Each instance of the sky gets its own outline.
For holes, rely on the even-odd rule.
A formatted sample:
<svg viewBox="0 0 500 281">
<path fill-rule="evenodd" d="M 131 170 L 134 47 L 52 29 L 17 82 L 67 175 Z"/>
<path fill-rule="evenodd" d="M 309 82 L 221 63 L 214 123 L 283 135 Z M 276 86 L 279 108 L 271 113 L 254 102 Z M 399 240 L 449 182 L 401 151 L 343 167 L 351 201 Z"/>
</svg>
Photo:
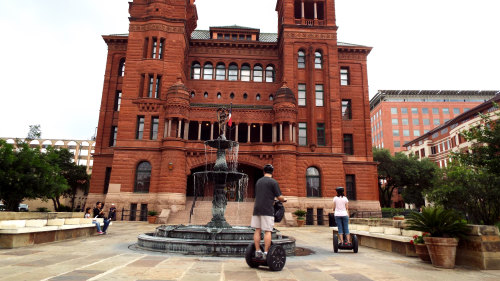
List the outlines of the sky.
<svg viewBox="0 0 500 281">
<path fill-rule="evenodd" d="M 98 121 L 107 51 L 107 47 L 100 35 L 128 33 L 128 0 L 0 0 L 0 26 L 2 36 L 0 42 L 0 137 L 26 137 L 30 125 L 41 124 L 42 138 L 87 139 L 94 135 Z M 500 44 L 498 12 L 500 8 L 499 0 L 336 0 L 336 12 L 339 41 L 374 47 L 368 58 L 368 76 L 370 98 L 379 90 L 415 89 L 430 90 L 500 90 Z M 198 15 L 198 29 L 208 30 L 209 26 L 236 25 L 258 28 L 263 32 L 277 32 L 277 14 L 275 10 L 276 0 L 196 0 Z"/>
</svg>

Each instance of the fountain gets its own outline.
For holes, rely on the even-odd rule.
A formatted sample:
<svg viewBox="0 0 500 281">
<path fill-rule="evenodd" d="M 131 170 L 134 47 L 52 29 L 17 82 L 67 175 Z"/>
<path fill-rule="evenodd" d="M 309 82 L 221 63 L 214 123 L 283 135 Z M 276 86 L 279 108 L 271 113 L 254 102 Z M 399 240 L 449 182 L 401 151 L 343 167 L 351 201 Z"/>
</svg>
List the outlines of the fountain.
<svg viewBox="0 0 500 281">
<path fill-rule="evenodd" d="M 215 163 L 212 170 L 208 171 L 208 164 L 205 171 L 194 173 L 195 181 L 204 186 L 206 182 L 214 183 L 212 206 L 212 220 L 205 225 L 163 225 L 157 228 L 154 233 L 139 234 L 137 247 L 146 250 L 170 253 L 178 253 L 200 255 L 227 256 L 245 256 L 245 251 L 249 243 L 253 242 L 254 229 L 247 226 L 231 226 L 226 220 L 224 215 L 227 204 L 226 186 L 236 184 L 239 194 L 244 194 L 248 177 L 245 173 L 237 172 L 237 161 L 233 160 L 229 168 L 226 158 L 226 150 L 232 150 L 235 159 L 237 158 L 238 142 L 226 139 L 225 135 L 228 110 L 222 107 L 217 110 L 220 136 L 216 139 L 206 141 L 205 145 L 217 150 Z M 275 228 L 272 233 L 272 242 L 281 246 L 285 249 L 287 255 L 294 255 L 295 247 L 295 239 L 281 235 Z M 191 209 L 191 215 L 196 202 L 196 198 Z"/>
</svg>

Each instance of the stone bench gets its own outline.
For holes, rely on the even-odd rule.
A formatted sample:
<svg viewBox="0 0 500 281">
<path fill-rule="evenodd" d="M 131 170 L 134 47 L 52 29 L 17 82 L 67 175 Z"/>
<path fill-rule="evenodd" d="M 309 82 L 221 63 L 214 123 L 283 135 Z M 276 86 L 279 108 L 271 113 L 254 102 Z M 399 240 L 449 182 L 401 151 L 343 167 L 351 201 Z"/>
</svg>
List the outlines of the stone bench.
<svg viewBox="0 0 500 281">
<path fill-rule="evenodd" d="M 45 243 L 90 236 L 96 234 L 96 226 L 92 223 L 92 219 L 78 218 L 55 218 L 51 219 L 37 219 L 15 220 L 4 220 L 0 221 L 0 249 L 5 248 L 14 248 L 37 244 Z M 103 219 L 97 219 L 100 224 L 103 225 Z"/>
<path fill-rule="evenodd" d="M 417 256 L 415 252 L 415 247 L 410 242 L 413 238 L 414 235 L 421 235 L 421 232 L 415 231 L 411 231 L 392 227 L 376 226 L 362 225 L 350 224 L 349 229 L 351 234 L 356 234 L 358 238 L 358 242 L 360 246 L 363 246 L 400 254 L 407 256 Z M 331 227 L 334 236 L 338 234 L 338 227 Z"/>
</svg>

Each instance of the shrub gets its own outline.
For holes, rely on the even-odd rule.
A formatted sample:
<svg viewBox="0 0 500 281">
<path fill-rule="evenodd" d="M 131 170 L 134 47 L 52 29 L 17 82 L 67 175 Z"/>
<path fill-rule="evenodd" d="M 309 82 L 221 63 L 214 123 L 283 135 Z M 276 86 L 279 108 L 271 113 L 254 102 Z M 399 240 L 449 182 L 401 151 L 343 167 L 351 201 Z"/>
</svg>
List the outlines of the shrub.
<svg viewBox="0 0 500 281">
<path fill-rule="evenodd" d="M 304 219 L 304 217 L 307 213 L 306 211 L 301 209 L 297 209 L 293 214 L 297 216 L 298 219 Z"/>
<path fill-rule="evenodd" d="M 157 216 L 158 214 L 158 212 L 154 211 L 148 211 L 148 216 Z"/>
<path fill-rule="evenodd" d="M 410 214 L 407 221 L 408 229 L 425 232 L 429 233 L 431 237 L 459 237 L 464 235 L 467 230 L 466 223 L 459 214 L 452 210 L 447 210 L 441 207 L 429 207 L 423 208 L 422 213 L 415 212 Z"/>
<path fill-rule="evenodd" d="M 39 207 L 35 210 L 38 212 L 50 212 L 50 210 L 48 208 L 44 207 Z"/>
</svg>

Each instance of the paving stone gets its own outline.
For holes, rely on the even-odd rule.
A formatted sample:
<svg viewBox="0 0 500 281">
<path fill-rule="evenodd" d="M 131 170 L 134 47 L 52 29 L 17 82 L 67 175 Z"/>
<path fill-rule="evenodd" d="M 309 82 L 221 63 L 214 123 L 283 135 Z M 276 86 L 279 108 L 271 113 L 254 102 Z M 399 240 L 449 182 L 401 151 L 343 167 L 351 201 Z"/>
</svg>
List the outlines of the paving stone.
<svg viewBox="0 0 500 281">
<path fill-rule="evenodd" d="M 357 273 L 347 274 L 336 273 L 338 274 L 331 274 L 336 280 L 341 281 L 372 281 L 372 279 L 370 279 L 361 274 Z"/>
</svg>

